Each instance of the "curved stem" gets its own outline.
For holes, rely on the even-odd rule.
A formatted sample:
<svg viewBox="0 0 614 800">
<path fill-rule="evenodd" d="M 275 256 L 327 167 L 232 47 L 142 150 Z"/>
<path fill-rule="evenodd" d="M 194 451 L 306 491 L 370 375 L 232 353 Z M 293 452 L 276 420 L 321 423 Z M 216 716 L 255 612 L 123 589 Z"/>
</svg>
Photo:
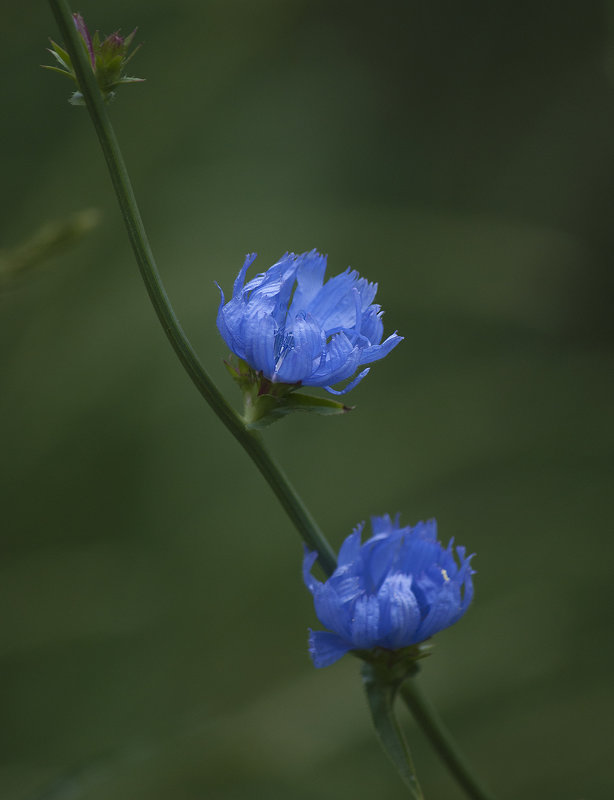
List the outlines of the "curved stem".
<svg viewBox="0 0 614 800">
<path fill-rule="evenodd" d="M 93 73 L 78 35 L 66 0 L 48 0 L 63 37 L 77 76 L 80 88 L 100 142 L 139 268 L 155 311 L 174 350 L 191 379 L 218 417 L 246 451 L 266 480 L 307 545 L 318 552 L 318 558 L 324 572 L 330 576 L 336 567 L 335 553 L 286 476 L 267 451 L 258 433 L 248 429 L 242 419 L 227 402 L 207 373 L 182 329 L 171 305 L 158 272 L 119 146 Z M 426 699 L 419 690 L 414 679 L 409 679 L 401 688 L 402 695 L 428 737 L 459 782 L 474 800 L 492 800 L 472 776 L 447 731 Z M 394 760 L 417 799 L 422 797 L 407 747 L 393 712 L 394 691 L 370 695 L 369 700 L 380 739 L 386 738 L 392 748 Z M 367 682 L 367 695 L 371 691 Z"/>
<path fill-rule="evenodd" d="M 137 263 L 151 301 L 161 324 L 178 358 L 201 394 L 222 422 L 248 453 L 272 489 L 307 545 L 318 552 L 318 559 L 325 573 L 331 575 L 336 565 L 335 554 L 324 535 L 283 472 L 266 450 L 259 436 L 246 428 L 244 421 L 227 402 L 204 369 L 177 319 L 160 277 L 143 224 L 125 164 L 101 94 L 73 21 L 71 12 L 66 0 L 49 0 L 51 8 L 64 39 L 88 110 L 95 128 L 107 165 Z"/>
<path fill-rule="evenodd" d="M 239 431 L 230 430 L 249 455 L 275 494 L 284 509 L 295 525 L 310 550 L 318 551 L 318 561 L 327 576 L 331 576 L 337 565 L 336 556 L 332 548 L 307 508 L 283 471 L 266 449 L 259 433 L 255 431 L 249 431 L 242 423 Z"/>
<path fill-rule="evenodd" d="M 494 800 L 493 796 L 479 783 L 465 759 L 458 749 L 457 745 L 433 706 L 423 692 L 416 677 L 410 677 L 401 685 L 400 692 L 404 700 L 418 723 L 434 748 L 459 784 L 465 791 L 468 796 L 474 800 Z"/>
</svg>

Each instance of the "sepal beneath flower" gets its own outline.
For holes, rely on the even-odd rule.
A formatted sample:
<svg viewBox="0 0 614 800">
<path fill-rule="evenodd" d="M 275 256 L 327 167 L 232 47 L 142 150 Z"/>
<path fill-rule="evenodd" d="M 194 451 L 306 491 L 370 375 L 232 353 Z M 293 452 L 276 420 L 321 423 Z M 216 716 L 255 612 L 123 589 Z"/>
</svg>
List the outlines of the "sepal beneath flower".
<svg viewBox="0 0 614 800">
<path fill-rule="evenodd" d="M 229 360 L 224 362 L 229 373 L 238 385 L 244 397 L 244 419 L 249 429 L 261 429 L 267 427 L 288 414 L 299 411 L 324 416 L 343 415 L 353 408 L 331 398 L 316 397 L 298 391 L 300 383 L 291 384 L 274 382 L 264 377 L 262 373 L 253 369 L 242 359 L 232 356 Z"/>
<path fill-rule="evenodd" d="M 351 651 L 369 665 L 370 674 L 377 676 L 380 681 L 398 686 L 408 678 L 416 674 L 419 668 L 417 662 L 431 655 L 435 644 L 429 640 L 397 650 L 390 650 L 378 647 L 367 650 L 357 650 Z"/>
</svg>

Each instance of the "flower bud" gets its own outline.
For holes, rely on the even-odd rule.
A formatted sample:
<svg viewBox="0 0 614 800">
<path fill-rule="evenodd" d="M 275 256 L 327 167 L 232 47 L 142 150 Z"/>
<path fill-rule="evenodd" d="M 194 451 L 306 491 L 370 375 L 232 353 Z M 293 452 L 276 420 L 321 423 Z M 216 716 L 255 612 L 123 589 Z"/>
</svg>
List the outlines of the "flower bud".
<svg viewBox="0 0 614 800">
<path fill-rule="evenodd" d="M 83 18 L 80 14 L 76 13 L 73 16 L 74 23 L 88 57 L 102 95 L 107 102 L 114 98 L 116 87 L 122 84 L 142 82 L 142 78 L 130 77 L 125 74 L 125 66 L 136 53 L 140 45 L 129 54 L 128 53 L 136 33 L 136 28 L 126 37 L 122 37 L 118 30 L 101 41 L 98 31 L 91 36 Z M 78 80 L 69 54 L 54 41 L 50 39 L 52 46 L 49 50 L 60 66 L 45 66 L 45 68 L 68 76 L 79 86 Z M 84 105 L 83 94 L 77 90 L 70 98 L 72 105 Z"/>
</svg>

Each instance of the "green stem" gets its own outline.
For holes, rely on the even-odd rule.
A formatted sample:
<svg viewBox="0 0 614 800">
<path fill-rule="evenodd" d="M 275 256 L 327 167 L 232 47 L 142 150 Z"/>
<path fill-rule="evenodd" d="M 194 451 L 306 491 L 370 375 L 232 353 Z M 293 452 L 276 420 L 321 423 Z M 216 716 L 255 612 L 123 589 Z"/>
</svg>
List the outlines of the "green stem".
<svg viewBox="0 0 614 800">
<path fill-rule="evenodd" d="M 324 535 L 283 472 L 266 450 L 258 434 L 247 429 L 243 420 L 227 402 L 206 372 L 178 321 L 162 283 L 143 224 L 125 164 L 102 97 L 81 41 L 75 27 L 70 9 L 66 0 L 48 0 L 64 40 L 79 82 L 79 86 L 96 131 L 110 174 L 137 263 L 151 301 L 162 326 L 181 363 L 200 392 L 216 414 L 253 460 L 310 549 L 317 551 L 320 564 L 326 575 L 331 575 L 336 566 L 335 554 Z"/>
<path fill-rule="evenodd" d="M 386 671 L 378 669 L 374 664 L 364 663 L 362 667 L 363 681 L 374 725 L 380 744 L 397 769 L 402 780 L 410 790 L 412 797 L 416 800 L 425 800 L 418 782 L 414 765 L 409 748 L 394 713 L 394 702 L 398 688 L 398 682 L 392 682 L 388 680 Z"/>
<path fill-rule="evenodd" d="M 335 554 L 324 535 L 284 473 L 266 450 L 259 434 L 247 428 L 244 421 L 226 401 L 205 370 L 180 325 L 160 278 L 143 224 L 122 155 L 92 70 L 73 22 L 72 15 L 66 0 L 48 0 L 69 52 L 87 108 L 90 114 L 103 151 L 137 262 L 151 301 L 164 330 L 181 363 L 196 386 L 218 417 L 246 451 L 266 480 L 309 548 L 317 551 L 320 564 L 326 574 L 331 575 L 336 566 Z M 421 693 L 413 680 L 408 680 L 401 689 L 402 695 L 426 733 L 459 782 L 474 800 L 492 800 L 491 796 L 481 789 L 469 771 L 435 712 Z M 393 713 L 393 702 L 396 689 L 391 692 L 372 692 L 369 700 L 381 740 L 389 743 L 386 748 L 418 800 L 422 800 L 409 752 Z M 367 680 L 367 695 L 370 690 Z"/>
<path fill-rule="evenodd" d="M 416 677 L 410 677 L 401 685 L 400 692 L 409 709 L 436 751 L 456 780 L 470 798 L 474 800 L 494 800 L 493 796 L 479 783 L 435 709 L 423 692 Z"/>
</svg>

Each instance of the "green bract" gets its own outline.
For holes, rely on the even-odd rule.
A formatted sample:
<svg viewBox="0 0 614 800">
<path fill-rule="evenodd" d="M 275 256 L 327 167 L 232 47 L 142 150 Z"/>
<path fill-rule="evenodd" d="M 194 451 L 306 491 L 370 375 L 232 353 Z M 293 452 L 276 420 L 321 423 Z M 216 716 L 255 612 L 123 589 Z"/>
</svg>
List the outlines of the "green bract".
<svg viewBox="0 0 614 800">
<path fill-rule="evenodd" d="M 258 429 L 266 427 L 292 412 L 299 411 L 325 416 L 344 414 L 352 410 L 352 407 L 331 398 L 322 398 L 296 391 L 299 384 L 274 383 L 252 368 L 243 360 L 233 356 L 229 360 L 224 362 L 230 374 L 239 386 L 244 398 L 244 419 L 249 428 Z"/>
<path fill-rule="evenodd" d="M 140 45 L 128 55 L 136 32 L 136 28 L 126 37 L 121 37 L 118 30 L 101 41 L 97 30 L 91 37 L 81 14 L 73 14 L 73 19 L 103 97 L 107 102 L 114 98 L 116 87 L 122 84 L 141 82 L 145 79 L 125 75 L 125 66 L 139 49 Z M 79 87 L 78 79 L 68 52 L 51 39 L 52 47 L 48 49 L 60 66 L 43 65 L 45 68 L 67 76 Z M 75 105 L 85 105 L 82 93 L 78 90 L 70 97 L 70 102 Z"/>
</svg>

